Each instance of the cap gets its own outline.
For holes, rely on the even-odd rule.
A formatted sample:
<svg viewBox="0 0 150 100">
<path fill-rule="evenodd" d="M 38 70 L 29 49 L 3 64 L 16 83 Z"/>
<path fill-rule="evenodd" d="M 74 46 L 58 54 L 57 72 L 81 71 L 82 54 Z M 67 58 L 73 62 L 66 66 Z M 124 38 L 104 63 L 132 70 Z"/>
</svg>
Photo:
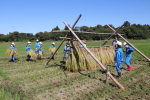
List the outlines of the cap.
<svg viewBox="0 0 150 100">
<path fill-rule="evenodd" d="M 40 41 L 38 39 L 35 41 Z"/>
<path fill-rule="evenodd" d="M 55 44 L 53 41 L 52 44 Z"/>
<path fill-rule="evenodd" d="M 128 43 L 124 42 L 123 45 L 126 45 Z"/>
<path fill-rule="evenodd" d="M 42 42 L 39 42 L 39 44 L 42 44 Z"/>
<path fill-rule="evenodd" d="M 29 41 L 26 43 L 30 44 L 32 42 Z"/>
<path fill-rule="evenodd" d="M 122 46 L 122 42 L 118 41 L 117 42 L 116 44 L 120 45 L 121 46 Z"/>
<path fill-rule="evenodd" d="M 13 42 L 10 44 L 15 45 L 15 43 Z"/>
</svg>

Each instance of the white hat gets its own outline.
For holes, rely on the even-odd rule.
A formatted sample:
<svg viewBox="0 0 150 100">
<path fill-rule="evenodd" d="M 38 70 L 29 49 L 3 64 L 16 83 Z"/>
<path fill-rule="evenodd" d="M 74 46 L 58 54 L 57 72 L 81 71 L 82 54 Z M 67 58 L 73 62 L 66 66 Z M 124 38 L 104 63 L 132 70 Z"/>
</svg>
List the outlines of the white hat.
<svg viewBox="0 0 150 100">
<path fill-rule="evenodd" d="M 26 43 L 30 44 L 32 42 L 29 41 Z"/>
<path fill-rule="evenodd" d="M 13 42 L 10 44 L 15 45 L 15 43 Z"/>
<path fill-rule="evenodd" d="M 53 41 L 52 44 L 55 44 Z"/>
<path fill-rule="evenodd" d="M 39 44 L 42 44 L 42 42 L 39 42 Z"/>
<path fill-rule="evenodd" d="M 40 41 L 38 39 L 35 41 Z"/>
<path fill-rule="evenodd" d="M 128 43 L 125 42 L 122 44 L 126 45 Z"/>
<path fill-rule="evenodd" d="M 120 45 L 121 46 L 122 46 L 122 42 L 118 41 L 117 42 L 116 44 Z"/>
</svg>

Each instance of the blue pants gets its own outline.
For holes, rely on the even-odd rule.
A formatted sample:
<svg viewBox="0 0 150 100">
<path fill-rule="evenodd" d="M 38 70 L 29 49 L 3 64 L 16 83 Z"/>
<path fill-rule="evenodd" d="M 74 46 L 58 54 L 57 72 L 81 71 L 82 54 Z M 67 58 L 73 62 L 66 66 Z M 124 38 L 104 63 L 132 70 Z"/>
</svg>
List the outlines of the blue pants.
<svg viewBox="0 0 150 100">
<path fill-rule="evenodd" d="M 116 68 L 117 72 L 121 72 L 121 66 L 122 62 L 116 62 Z"/>
<path fill-rule="evenodd" d="M 14 61 L 15 59 L 14 55 L 13 54 L 11 60 Z"/>
<path fill-rule="evenodd" d="M 35 53 L 38 53 L 40 51 L 37 49 L 36 48 Z"/>
<path fill-rule="evenodd" d="M 30 59 L 32 57 L 29 55 L 27 55 L 27 59 Z"/>
<path fill-rule="evenodd" d="M 69 58 L 69 54 L 67 53 L 64 54 L 65 59 L 68 59 Z"/>
<path fill-rule="evenodd" d="M 125 61 L 125 63 L 128 67 L 130 65 L 130 61 L 132 57 L 131 53 L 130 55 L 127 55 Z"/>
</svg>

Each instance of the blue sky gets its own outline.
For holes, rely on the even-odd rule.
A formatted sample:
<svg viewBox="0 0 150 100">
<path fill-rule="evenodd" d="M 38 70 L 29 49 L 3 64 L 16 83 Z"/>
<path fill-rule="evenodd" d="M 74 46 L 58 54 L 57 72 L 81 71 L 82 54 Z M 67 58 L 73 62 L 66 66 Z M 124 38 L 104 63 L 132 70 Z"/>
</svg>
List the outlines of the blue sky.
<svg viewBox="0 0 150 100">
<path fill-rule="evenodd" d="M 149 24 L 150 26 L 150 0 L 0 0 L 0 34 L 7 34 L 10 32 L 18 31 L 19 32 L 31 33 L 35 34 L 38 32 L 50 31 L 57 26 L 62 30 L 65 26 L 63 22 L 65 21 L 68 24 L 72 26 L 75 21 L 79 15 L 79 14 L 83 14 L 76 26 L 84 26 L 93 27 L 99 24 L 102 25 L 111 24 L 115 27 L 118 27 L 124 23 L 124 21 L 128 21 L 132 24 L 142 24 L 140 25 Z"/>
</svg>

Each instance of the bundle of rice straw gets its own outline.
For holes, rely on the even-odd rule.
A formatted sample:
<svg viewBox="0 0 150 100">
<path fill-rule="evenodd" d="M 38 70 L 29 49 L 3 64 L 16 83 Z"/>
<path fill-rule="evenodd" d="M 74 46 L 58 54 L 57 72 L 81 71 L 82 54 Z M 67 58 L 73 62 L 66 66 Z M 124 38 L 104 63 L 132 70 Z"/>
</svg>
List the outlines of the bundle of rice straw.
<svg viewBox="0 0 150 100">
<path fill-rule="evenodd" d="M 49 49 L 50 53 L 54 53 L 56 49 L 57 48 L 51 47 Z"/>
<path fill-rule="evenodd" d="M 7 49 L 6 51 L 6 55 L 8 55 L 10 57 L 15 54 L 15 50 L 13 49 Z"/>
<path fill-rule="evenodd" d="M 44 56 L 44 52 L 43 51 L 39 51 L 39 55 L 42 56 Z"/>
<path fill-rule="evenodd" d="M 32 57 L 30 58 L 36 59 L 37 57 L 36 53 L 32 50 L 32 49 L 28 51 L 28 54 Z"/>
<path fill-rule="evenodd" d="M 67 69 L 72 72 L 74 72 L 88 70 L 96 69 L 96 68 L 100 66 L 97 63 L 84 48 L 79 47 L 80 44 L 78 42 L 74 41 L 72 45 L 73 47 L 73 49 L 71 49 L 71 54 L 66 64 Z M 107 47 L 91 48 L 88 49 L 93 53 L 93 54 L 101 63 L 105 65 L 109 64 L 113 64 L 114 62 L 115 53 L 115 49 L 114 46 L 107 46 Z"/>
</svg>

